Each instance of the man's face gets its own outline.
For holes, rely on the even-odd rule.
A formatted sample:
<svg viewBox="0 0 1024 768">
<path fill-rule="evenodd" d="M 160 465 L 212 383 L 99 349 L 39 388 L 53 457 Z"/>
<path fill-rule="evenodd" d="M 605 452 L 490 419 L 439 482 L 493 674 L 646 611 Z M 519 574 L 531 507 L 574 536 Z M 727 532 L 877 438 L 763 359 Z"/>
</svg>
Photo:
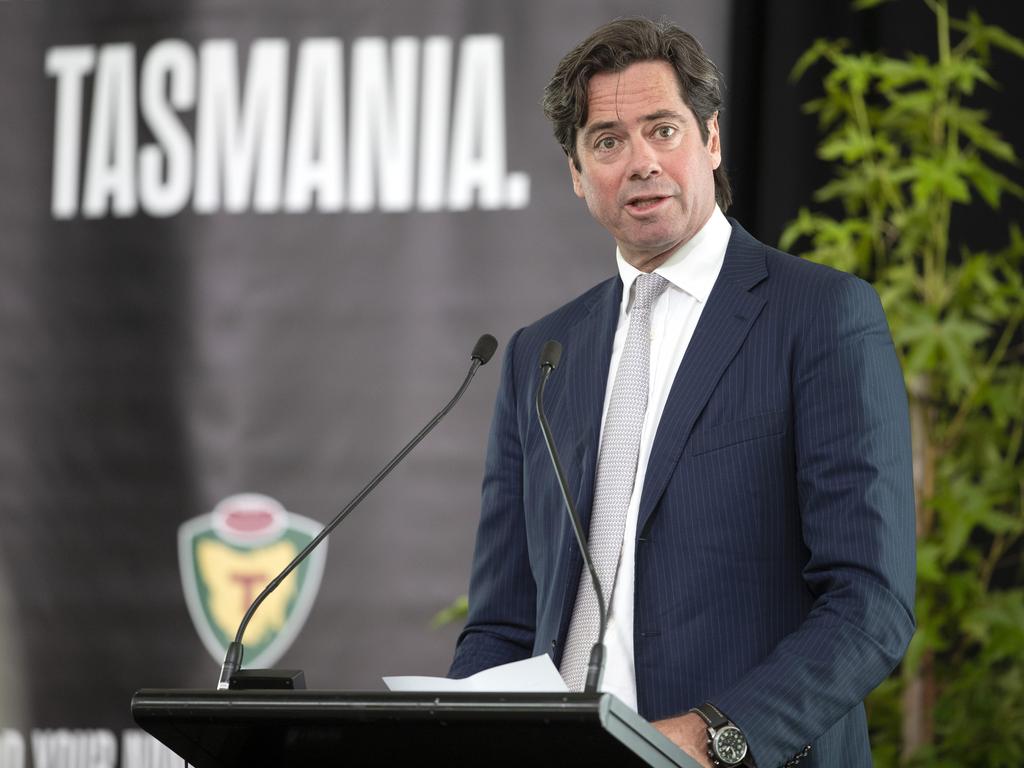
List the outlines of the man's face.
<svg viewBox="0 0 1024 768">
<path fill-rule="evenodd" d="M 585 199 L 592 216 L 613 235 L 625 260 L 642 271 L 653 271 L 676 247 L 689 240 L 708 220 L 715 206 L 714 171 L 721 161 L 717 114 L 708 122 L 708 143 L 703 143 L 698 122 L 691 109 L 683 102 L 677 77 L 668 61 L 637 62 L 620 72 L 604 72 L 591 77 L 588 87 L 588 112 L 585 125 L 577 132 L 576 148 L 582 169 L 577 170 L 570 158 L 569 163 L 575 194 Z"/>
</svg>

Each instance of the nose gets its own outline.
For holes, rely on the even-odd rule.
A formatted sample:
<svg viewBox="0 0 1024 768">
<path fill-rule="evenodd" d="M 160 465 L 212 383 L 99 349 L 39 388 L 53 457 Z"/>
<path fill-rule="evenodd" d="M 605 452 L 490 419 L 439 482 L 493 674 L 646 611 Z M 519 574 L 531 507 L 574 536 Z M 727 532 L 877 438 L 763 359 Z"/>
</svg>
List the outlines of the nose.
<svg viewBox="0 0 1024 768">
<path fill-rule="evenodd" d="M 641 140 L 633 143 L 634 151 L 631 159 L 630 174 L 631 179 L 645 180 L 660 174 L 660 163 L 657 154 L 647 141 Z"/>
</svg>

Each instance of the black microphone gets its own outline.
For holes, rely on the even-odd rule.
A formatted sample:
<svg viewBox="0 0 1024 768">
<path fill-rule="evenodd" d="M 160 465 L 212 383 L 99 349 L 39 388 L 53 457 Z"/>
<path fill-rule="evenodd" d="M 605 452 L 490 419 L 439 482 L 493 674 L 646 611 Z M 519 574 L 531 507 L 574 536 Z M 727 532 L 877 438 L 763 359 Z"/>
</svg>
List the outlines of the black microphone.
<svg viewBox="0 0 1024 768">
<path fill-rule="evenodd" d="M 554 467 L 565 506 L 571 521 L 577 542 L 590 575 L 598 603 L 600 620 L 598 637 L 592 649 L 588 665 L 584 692 L 597 692 L 600 685 L 603 670 L 605 651 L 603 642 L 607 625 L 607 610 L 601 585 L 591 558 L 582 524 L 572 498 L 543 407 L 543 395 L 549 375 L 559 364 L 562 352 L 562 346 L 557 340 L 549 340 L 541 351 L 540 364 L 542 375 L 535 399 L 536 411 L 551 460 Z"/>
<path fill-rule="evenodd" d="M 243 656 L 242 638 L 250 620 L 260 605 L 283 581 L 405 457 L 438 423 L 454 406 L 463 395 L 479 367 L 487 363 L 496 351 L 498 343 L 494 336 L 486 334 L 479 338 L 472 351 L 469 371 L 455 395 L 429 423 L 393 458 L 370 481 L 270 583 L 265 587 L 248 608 L 238 628 L 233 642 L 229 644 L 220 673 L 217 690 L 229 690 L 231 677 L 240 669 Z"/>
</svg>

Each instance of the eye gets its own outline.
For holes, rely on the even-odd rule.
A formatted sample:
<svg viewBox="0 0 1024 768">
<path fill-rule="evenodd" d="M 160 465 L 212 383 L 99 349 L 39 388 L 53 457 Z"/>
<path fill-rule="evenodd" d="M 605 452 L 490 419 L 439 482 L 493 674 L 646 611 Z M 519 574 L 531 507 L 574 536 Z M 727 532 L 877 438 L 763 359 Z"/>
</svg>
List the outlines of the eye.
<svg viewBox="0 0 1024 768">
<path fill-rule="evenodd" d="M 666 124 L 664 125 L 660 125 L 656 127 L 654 133 L 658 138 L 667 139 L 673 137 L 677 131 L 676 126 Z"/>
<path fill-rule="evenodd" d="M 612 151 L 617 145 L 617 139 L 611 136 L 604 136 L 597 140 L 594 147 L 599 151 Z"/>
</svg>

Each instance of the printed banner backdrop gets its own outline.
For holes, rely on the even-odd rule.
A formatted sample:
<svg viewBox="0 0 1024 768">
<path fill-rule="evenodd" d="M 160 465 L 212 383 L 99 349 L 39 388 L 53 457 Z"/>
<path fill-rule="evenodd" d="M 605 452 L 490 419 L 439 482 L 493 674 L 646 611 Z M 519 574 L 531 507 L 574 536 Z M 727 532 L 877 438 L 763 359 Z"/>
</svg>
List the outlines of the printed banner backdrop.
<svg viewBox="0 0 1024 768">
<path fill-rule="evenodd" d="M 177 765 L 133 729 L 128 701 L 138 687 L 214 687 L 222 648 L 251 595 L 447 401 L 464 375 L 474 341 L 486 331 L 505 341 L 514 330 L 611 274 L 614 246 L 571 192 L 565 160 L 539 110 L 540 92 L 560 56 L 598 24 L 623 14 L 668 15 L 697 35 L 724 66 L 730 4 L 707 0 L 570 2 L 353 2 L 199 0 L 65 3 L 55 0 L 0 0 L 0 453 L 0 767 Z M 378 691 L 384 674 L 445 674 L 459 627 L 432 629 L 430 618 L 466 590 L 487 428 L 500 361 L 483 368 L 462 403 L 330 539 L 328 548 L 283 585 L 249 630 L 247 663 L 305 669 L 310 687 Z"/>
</svg>

